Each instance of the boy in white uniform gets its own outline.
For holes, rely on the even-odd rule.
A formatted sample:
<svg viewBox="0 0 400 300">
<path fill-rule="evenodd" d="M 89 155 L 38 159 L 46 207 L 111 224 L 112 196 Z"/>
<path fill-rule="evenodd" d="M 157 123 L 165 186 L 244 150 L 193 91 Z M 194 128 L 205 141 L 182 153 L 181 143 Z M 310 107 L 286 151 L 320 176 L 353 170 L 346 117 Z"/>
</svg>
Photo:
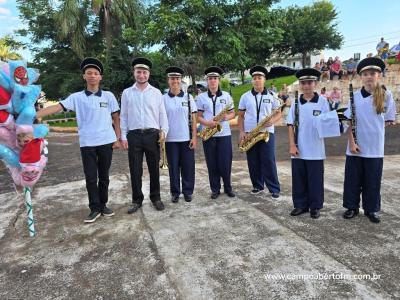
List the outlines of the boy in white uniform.
<svg viewBox="0 0 400 300">
<path fill-rule="evenodd" d="M 82 161 L 86 180 L 86 186 L 88 193 L 90 213 L 84 221 L 86 223 L 92 223 L 102 215 L 110 217 L 115 213 L 106 205 L 108 201 L 109 169 L 111 165 L 113 148 L 119 148 L 119 141 L 121 136 L 119 122 L 119 105 L 114 95 L 108 91 L 104 91 L 100 89 L 100 82 L 102 78 L 103 70 L 103 66 L 101 62 L 94 58 L 85 58 L 81 64 L 81 69 L 87 86 L 85 90 L 72 94 L 58 104 L 46 108 L 36 113 L 38 119 L 64 110 L 71 110 L 76 112 L 77 123 Z"/>
<path fill-rule="evenodd" d="M 316 126 L 316 119 L 323 114 L 330 112 L 329 102 L 323 97 L 314 92 L 321 73 L 317 70 L 312 68 L 305 68 L 297 72 L 296 76 L 299 80 L 301 89 L 303 93 L 293 102 L 289 111 L 287 123 L 288 127 L 292 170 L 292 193 L 294 208 L 291 213 L 293 217 L 310 211 L 311 218 L 317 219 L 320 215 L 320 209 L 322 209 L 324 200 L 324 167 L 325 151 L 324 140 L 320 135 Z M 335 112 L 333 125 L 335 125 L 339 136 L 339 121 Z"/>
</svg>

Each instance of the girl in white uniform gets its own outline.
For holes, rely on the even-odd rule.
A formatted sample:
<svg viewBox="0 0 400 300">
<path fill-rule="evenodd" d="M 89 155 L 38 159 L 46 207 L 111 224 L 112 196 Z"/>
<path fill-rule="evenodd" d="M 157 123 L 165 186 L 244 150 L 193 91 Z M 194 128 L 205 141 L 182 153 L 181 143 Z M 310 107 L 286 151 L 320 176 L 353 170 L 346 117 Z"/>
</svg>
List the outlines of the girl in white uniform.
<svg viewBox="0 0 400 300">
<path fill-rule="evenodd" d="M 197 143 L 197 120 L 196 122 L 197 108 L 192 96 L 181 90 L 181 79 L 185 71 L 178 67 L 169 67 L 166 71 L 168 78 L 169 91 L 163 97 L 165 107 L 168 119 L 169 129 L 166 139 L 166 150 L 170 180 L 171 201 L 175 203 L 179 201 L 180 194 L 183 193 L 185 201 L 190 203 L 193 194 L 195 178 L 195 150 Z M 182 189 L 181 186 L 181 177 L 182 179 Z"/>
<path fill-rule="evenodd" d="M 346 154 L 345 174 L 343 198 L 343 205 L 347 210 L 343 215 L 346 220 L 354 217 L 359 213 L 360 201 L 360 195 L 362 195 L 362 206 L 365 214 L 371 222 L 379 223 L 380 219 L 379 215 L 381 198 L 380 193 L 382 174 L 384 151 L 384 145 L 385 125 L 390 125 L 395 123 L 395 115 L 396 111 L 394 102 L 390 92 L 386 91 L 384 87 L 379 84 L 379 79 L 385 67 L 384 62 L 380 59 L 375 57 L 372 57 L 361 60 L 357 67 L 358 74 L 360 74 L 363 86 L 361 90 L 354 93 L 354 99 L 350 99 L 349 107 L 345 112 L 345 116 L 352 120 L 351 125 L 348 131 L 348 144 Z"/>
</svg>

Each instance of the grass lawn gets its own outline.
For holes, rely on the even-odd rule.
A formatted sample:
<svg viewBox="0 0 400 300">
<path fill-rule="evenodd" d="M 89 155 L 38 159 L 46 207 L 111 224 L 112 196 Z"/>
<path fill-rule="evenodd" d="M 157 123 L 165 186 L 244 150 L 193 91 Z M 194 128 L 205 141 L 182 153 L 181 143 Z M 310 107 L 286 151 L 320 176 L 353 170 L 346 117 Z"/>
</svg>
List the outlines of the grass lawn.
<svg viewBox="0 0 400 300">
<path fill-rule="evenodd" d="M 390 58 L 386 60 L 388 61 L 387 62 L 389 65 L 394 64 L 400 64 L 400 60 L 396 60 L 396 58 Z"/>
<path fill-rule="evenodd" d="M 69 112 L 67 113 L 63 113 L 55 114 L 43 117 L 43 120 L 62 119 L 67 118 L 72 118 L 76 117 L 76 114 L 73 112 Z"/>
<path fill-rule="evenodd" d="M 58 127 L 77 127 L 77 122 L 75 121 L 70 121 L 66 122 L 51 122 L 47 123 L 51 126 Z"/>
<path fill-rule="evenodd" d="M 235 108 L 237 109 L 239 102 L 241 96 L 252 88 L 252 84 L 244 84 L 236 87 L 232 87 L 232 96 L 235 104 Z M 279 92 L 283 84 L 285 84 L 289 85 L 296 81 L 298 79 L 294 76 L 288 76 L 286 77 L 282 77 L 277 79 L 267 80 L 266 82 L 266 86 L 270 88 L 272 81 Z"/>
</svg>

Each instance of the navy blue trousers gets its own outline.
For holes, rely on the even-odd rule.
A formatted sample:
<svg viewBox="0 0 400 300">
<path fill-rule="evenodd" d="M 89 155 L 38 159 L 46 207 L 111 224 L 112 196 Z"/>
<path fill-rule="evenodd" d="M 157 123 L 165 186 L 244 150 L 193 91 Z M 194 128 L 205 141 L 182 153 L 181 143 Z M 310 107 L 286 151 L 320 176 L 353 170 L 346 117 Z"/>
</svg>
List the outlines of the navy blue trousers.
<svg viewBox="0 0 400 300">
<path fill-rule="evenodd" d="M 180 179 L 182 176 L 182 193 L 185 195 L 191 195 L 193 194 L 195 178 L 195 161 L 194 150 L 189 148 L 189 140 L 184 142 L 166 142 L 166 150 L 170 180 L 170 190 L 171 194 L 179 196 L 181 193 L 181 186 Z"/>
<path fill-rule="evenodd" d="M 280 184 L 278 179 L 276 163 L 275 158 L 275 135 L 270 133 L 268 143 L 261 141 L 257 143 L 251 148 L 246 152 L 249 172 L 251 181 L 254 188 L 260 189 L 264 189 L 264 184 L 268 189 L 270 193 L 280 193 Z"/>
<path fill-rule="evenodd" d="M 228 192 L 232 191 L 231 180 L 232 154 L 232 149 L 231 136 L 226 136 L 222 137 L 213 137 L 203 142 L 203 147 L 207 165 L 210 185 L 211 190 L 214 194 L 220 192 L 221 185 L 220 180 L 222 178 L 224 186 L 224 192 Z"/>
<path fill-rule="evenodd" d="M 292 194 L 294 207 L 302 209 L 320 209 L 323 207 L 324 197 L 324 160 L 315 160 L 291 159 L 292 171 Z"/>
<path fill-rule="evenodd" d="M 343 207 L 350 209 L 356 209 L 360 207 L 360 196 L 362 193 L 362 206 L 364 211 L 368 213 L 380 211 L 381 201 L 381 197 L 380 193 L 383 164 L 383 158 L 366 158 L 354 156 L 346 156 L 343 201 Z"/>
</svg>

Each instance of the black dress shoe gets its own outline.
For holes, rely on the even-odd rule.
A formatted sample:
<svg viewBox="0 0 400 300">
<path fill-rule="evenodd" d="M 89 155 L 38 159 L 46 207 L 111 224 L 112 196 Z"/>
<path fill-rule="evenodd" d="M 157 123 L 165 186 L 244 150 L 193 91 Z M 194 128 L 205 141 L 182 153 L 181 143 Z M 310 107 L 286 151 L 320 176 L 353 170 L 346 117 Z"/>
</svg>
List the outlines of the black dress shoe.
<svg viewBox="0 0 400 300">
<path fill-rule="evenodd" d="M 157 200 L 153 202 L 153 206 L 157 209 L 156 210 L 160 211 L 164 210 L 164 207 L 165 209 L 163 202 L 161 200 Z"/>
<path fill-rule="evenodd" d="M 310 217 L 314 219 L 318 219 L 320 217 L 320 213 L 319 209 L 314 209 L 310 211 Z"/>
<path fill-rule="evenodd" d="M 373 212 L 369 213 L 364 212 L 364 214 L 368 217 L 371 222 L 376 223 L 380 223 L 380 217 L 378 213 L 377 212 Z"/>
<path fill-rule="evenodd" d="M 292 210 L 290 214 L 292 216 L 296 216 L 300 215 L 304 213 L 306 213 L 310 210 L 307 208 L 296 208 Z"/>
<path fill-rule="evenodd" d="M 142 205 L 142 204 L 137 203 L 133 203 L 131 207 L 128 210 L 128 214 L 132 214 L 136 212 Z"/>
<path fill-rule="evenodd" d="M 176 203 L 179 201 L 179 195 L 172 195 L 171 198 L 171 202 Z"/>
<path fill-rule="evenodd" d="M 191 202 L 192 200 L 192 195 L 184 195 L 184 200 L 187 202 Z"/>
<path fill-rule="evenodd" d="M 235 193 L 232 192 L 234 191 L 227 191 L 229 192 L 225 192 L 227 196 L 232 198 L 235 197 Z"/>
<path fill-rule="evenodd" d="M 354 218 L 354 217 L 358 215 L 359 211 L 359 209 L 349 209 L 343 214 L 343 218 L 348 219 Z"/>
<path fill-rule="evenodd" d="M 271 196 L 272 198 L 277 199 L 281 196 L 280 195 L 279 193 L 272 193 Z"/>
<path fill-rule="evenodd" d="M 211 197 L 211 199 L 217 199 L 219 197 L 220 193 L 218 192 L 212 192 Z"/>
</svg>

